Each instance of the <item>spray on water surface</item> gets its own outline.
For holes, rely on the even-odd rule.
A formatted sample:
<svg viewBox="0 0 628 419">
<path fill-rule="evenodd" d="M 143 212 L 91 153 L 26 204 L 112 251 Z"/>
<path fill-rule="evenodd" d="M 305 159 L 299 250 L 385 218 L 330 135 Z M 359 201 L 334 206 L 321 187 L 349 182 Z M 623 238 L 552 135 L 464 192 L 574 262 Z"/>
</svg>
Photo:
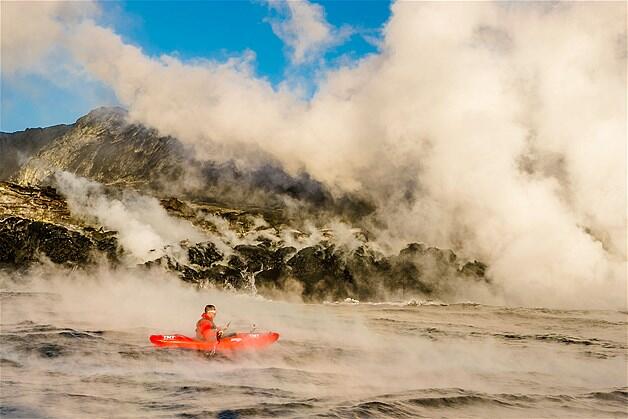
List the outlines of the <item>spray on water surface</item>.
<svg viewBox="0 0 628 419">
<path fill-rule="evenodd" d="M 615 311 L 570 311 L 502 307 L 463 303 L 345 303 L 309 304 L 272 301 L 257 296 L 191 288 L 161 274 L 100 270 L 85 278 L 82 273 L 33 275 L 27 286 L 19 286 L 4 277 L 2 293 L 2 413 L 11 417 L 79 417 L 83 415 L 139 417 L 202 417 L 208 415 L 344 417 L 348 416 L 531 417 L 623 417 L 626 413 L 626 339 L 627 313 Z M 210 302 L 218 306 L 218 323 L 231 322 L 232 330 L 249 330 L 253 321 L 259 330 L 280 330 L 281 340 L 263 352 L 238 356 L 234 359 L 214 358 L 186 351 L 158 350 L 150 346 L 147 337 L 154 332 L 191 334 L 201 307 Z"/>
</svg>

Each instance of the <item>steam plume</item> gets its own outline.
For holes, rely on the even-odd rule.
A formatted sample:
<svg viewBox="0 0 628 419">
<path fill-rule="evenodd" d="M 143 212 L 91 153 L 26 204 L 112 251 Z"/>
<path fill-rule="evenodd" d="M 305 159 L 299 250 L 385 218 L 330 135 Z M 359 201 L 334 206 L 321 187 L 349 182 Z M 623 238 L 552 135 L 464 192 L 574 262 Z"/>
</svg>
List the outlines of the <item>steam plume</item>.
<svg viewBox="0 0 628 419">
<path fill-rule="evenodd" d="M 314 97 L 306 101 L 285 88 L 278 90 L 252 72 L 249 56 L 218 63 L 206 61 L 184 62 L 171 56 L 147 57 L 139 48 L 125 43 L 111 30 L 86 19 L 80 23 L 62 18 L 62 9 L 51 8 L 49 18 L 63 23 L 64 32 L 56 37 L 88 73 L 110 86 L 130 112 L 130 118 L 195 146 L 200 156 L 210 158 L 217 144 L 233 153 L 223 158 L 237 158 L 242 145 L 263 150 L 293 172 L 302 169 L 339 191 L 358 191 L 369 195 L 378 204 L 377 225 L 382 227 L 379 236 L 393 248 L 404 242 L 422 240 L 460 250 L 489 262 L 491 276 L 505 289 L 512 304 L 620 306 L 626 304 L 626 3 L 517 4 L 397 2 L 392 7 L 392 15 L 385 28 L 380 53 L 327 73 Z M 286 38 L 298 62 L 309 46 Z M 7 9 L 18 18 L 28 18 L 28 9 L 15 5 Z"/>
<path fill-rule="evenodd" d="M 61 193 L 66 197 L 69 207 L 74 215 L 94 220 L 107 228 L 117 231 L 122 246 L 133 258 L 135 263 L 155 259 L 163 255 L 167 247 L 173 247 L 178 248 L 178 243 L 183 240 L 189 240 L 193 242 L 203 241 L 207 237 L 190 223 L 186 221 L 170 217 L 155 198 L 126 191 L 120 199 L 107 196 L 101 184 L 78 177 L 68 172 L 57 172 L 54 177 Z"/>
</svg>

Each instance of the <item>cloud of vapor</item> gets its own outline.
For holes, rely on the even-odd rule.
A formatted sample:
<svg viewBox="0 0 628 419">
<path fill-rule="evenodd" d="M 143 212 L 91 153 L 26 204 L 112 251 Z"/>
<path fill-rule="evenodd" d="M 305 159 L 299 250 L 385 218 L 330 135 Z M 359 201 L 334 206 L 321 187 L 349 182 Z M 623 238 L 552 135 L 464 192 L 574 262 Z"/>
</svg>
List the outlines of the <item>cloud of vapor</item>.
<svg viewBox="0 0 628 419">
<path fill-rule="evenodd" d="M 304 170 L 336 190 L 365 193 L 379 205 L 372 228 L 393 249 L 409 241 L 421 241 L 454 248 L 489 263 L 491 277 L 502 287 L 512 304 L 623 306 L 626 302 L 626 5 L 622 3 L 526 4 L 398 2 L 392 6 L 392 15 L 385 28 L 380 53 L 327 73 L 315 96 L 306 102 L 287 89 L 275 90 L 267 81 L 256 77 L 246 59 L 224 62 L 184 62 L 168 55 L 152 59 L 108 29 L 87 20 L 66 30 L 65 46 L 89 74 L 112 87 L 132 118 L 195 147 L 200 158 L 211 158 L 216 143 L 237 157 L 243 145 L 262 150 L 292 172 Z M 280 25 L 297 61 L 330 36 L 320 6 L 288 2 L 292 17 Z M 295 35 L 290 28 L 300 19 L 313 23 Z"/>
<path fill-rule="evenodd" d="M 105 191 L 103 185 L 74 175 L 68 172 L 56 172 L 55 178 L 58 189 L 66 198 L 70 209 L 73 215 L 95 221 L 109 229 L 117 231 L 120 243 L 135 263 L 139 263 L 155 259 L 167 253 L 179 250 L 179 241 L 188 240 L 193 243 L 207 240 L 207 236 L 196 228 L 189 222 L 169 216 L 156 198 L 146 196 L 127 191 L 123 192 L 123 196 L 119 198 L 108 196 Z"/>
<path fill-rule="evenodd" d="M 2 52 L 2 72 L 9 75 L 26 68 L 33 70 L 43 71 L 46 60 L 55 50 L 63 40 L 68 27 L 75 25 L 87 18 L 95 17 L 98 13 L 98 8 L 95 3 L 90 1 L 74 2 L 57 2 L 53 1 L 37 2 L 26 2 L 8 1 L 2 3 L 0 7 L 1 29 L 0 45 Z"/>
<path fill-rule="evenodd" d="M 286 45 L 290 50 L 292 63 L 298 65 L 315 60 L 328 47 L 340 42 L 349 33 L 346 28 L 341 31 L 336 29 L 326 21 L 323 7 L 305 0 L 296 1 L 267 1 L 268 6 L 279 14 L 280 18 L 269 19 L 273 31 Z"/>
</svg>

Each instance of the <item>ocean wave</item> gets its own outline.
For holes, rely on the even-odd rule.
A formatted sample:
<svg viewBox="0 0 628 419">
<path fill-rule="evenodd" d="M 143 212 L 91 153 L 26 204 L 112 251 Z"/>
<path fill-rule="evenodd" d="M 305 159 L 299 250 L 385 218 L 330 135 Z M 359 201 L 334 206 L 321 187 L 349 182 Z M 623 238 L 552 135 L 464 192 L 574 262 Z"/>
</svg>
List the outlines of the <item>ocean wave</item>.
<svg viewBox="0 0 628 419">
<path fill-rule="evenodd" d="M 529 340 L 535 340 L 570 345 L 597 346 L 607 349 L 627 349 L 628 346 L 615 342 L 593 338 L 584 338 L 558 334 L 537 334 L 533 335 L 510 333 L 496 333 L 492 336 L 509 340 L 516 340 L 520 341 Z"/>
<path fill-rule="evenodd" d="M 383 395 L 370 400 L 365 400 L 334 407 L 316 416 L 320 417 L 404 417 L 431 416 L 431 412 L 438 412 L 438 417 L 466 417 L 511 416 L 515 411 L 519 417 L 542 417 L 560 415 L 574 417 L 583 417 L 606 416 L 625 417 L 628 393 L 624 387 L 603 392 L 595 392 L 580 394 L 513 394 L 507 393 L 493 394 L 469 391 L 461 389 L 430 389 L 404 393 Z"/>
<path fill-rule="evenodd" d="M 429 299 L 425 300 L 416 299 L 412 299 L 404 301 L 367 301 L 363 302 L 349 297 L 343 300 L 333 301 L 324 301 L 323 305 L 337 305 L 350 306 L 354 305 L 371 306 L 386 306 L 405 307 L 428 306 L 448 306 L 451 304 L 436 300 Z M 455 303 L 458 304 L 476 304 L 474 303 Z"/>
</svg>

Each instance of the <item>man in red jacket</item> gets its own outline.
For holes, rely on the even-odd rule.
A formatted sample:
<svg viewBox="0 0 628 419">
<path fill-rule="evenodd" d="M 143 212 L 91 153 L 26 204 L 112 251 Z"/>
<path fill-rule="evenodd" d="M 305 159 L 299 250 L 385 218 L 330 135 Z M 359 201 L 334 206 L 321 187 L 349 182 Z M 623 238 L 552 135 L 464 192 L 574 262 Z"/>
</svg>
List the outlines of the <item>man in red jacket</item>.
<svg viewBox="0 0 628 419">
<path fill-rule="evenodd" d="M 198 321 L 196 325 L 196 335 L 198 339 L 203 340 L 211 341 L 218 340 L 222 337 L 223 333 L 222 329 L 217 328 L 214 322 L 214 318 L 216 314 L 216 307 L 213 305 L 206 305 L 203 313 Z"/>
</svg>

